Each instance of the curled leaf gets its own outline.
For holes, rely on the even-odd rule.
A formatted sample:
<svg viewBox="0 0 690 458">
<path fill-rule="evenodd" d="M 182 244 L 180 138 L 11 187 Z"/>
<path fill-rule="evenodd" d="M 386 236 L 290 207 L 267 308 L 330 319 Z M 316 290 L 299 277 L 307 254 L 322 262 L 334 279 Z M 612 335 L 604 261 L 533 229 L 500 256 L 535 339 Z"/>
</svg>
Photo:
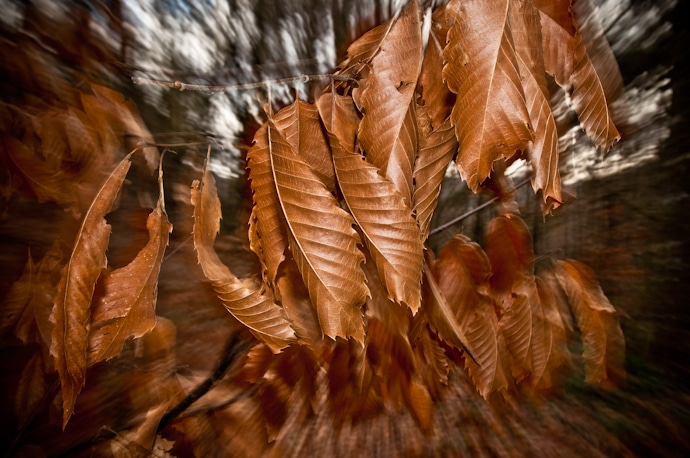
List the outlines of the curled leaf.
<svg viewBox="0 0 690 458">
<path fill-rule="evenodd" d="M 125 342 L 130 337 L 139 338 L 155 327 L 155 310 L 157 295 L 158 278 L 164 254 L 167 247 L 172 226 L 169 222 L 164 207 L 164 197 L 162 191 L 162 173 L 159 177 L 161 191 L 156 208 L 149 215 L 146 224 L 149 235 L 149 241 L 136 256 L 133 261 L 126 266 L 109 273 L 103 280 L 104 293 L 93 307 L 89 338 L 88 365 L 115 357 L 120 353 Z"/>
<path fill-rule="evenodd" d="M 270 291 L 261 291 L 260 287 L 249 280 L 239 280 L 222 262 L 214 249 L 214 241 L 220 228 L 221 210 L 214 178 L 209 169 L 208 158 L 201 183 L 195 179 L 191 191 L 191 198 L 194 209 L 194 224 L 193 235 L 199 263 L 206 278 L 210 281 L 215 292 L 228 311 L 244 325 L 259 339 L 267 344 L 274 352 L 278 352 L 295 339 L 294 332 L 286 318 L 282 309 L 276 304 Z"/>
<path fill-rule="evenodd" d="M 98 191 L 85 215 L 78 232 L 70 259 L 64 269 L 53 304 L 50 320 L 54 325 L 51 337 L 50 353 L 54 358 L 61 382 L 63 403 L 63 430 L 72 414 L 76 399 L 84 384 L 87 364 L 87 352 L 91 310 L 90 306 L 96 282 L 107 263 L 105 254 L 108 244 L 111 227 L 105 220 L 105 216 L 111 209 L 119 192 L 131 163 L 132 152 L 115 168 Z"/>
</svg>

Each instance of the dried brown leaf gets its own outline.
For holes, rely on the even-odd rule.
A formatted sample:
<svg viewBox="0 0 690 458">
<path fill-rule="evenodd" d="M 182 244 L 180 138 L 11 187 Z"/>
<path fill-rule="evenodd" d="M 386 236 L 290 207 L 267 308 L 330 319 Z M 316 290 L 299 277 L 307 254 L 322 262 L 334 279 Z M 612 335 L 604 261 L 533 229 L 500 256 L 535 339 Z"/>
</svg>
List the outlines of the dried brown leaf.
<svg viewBox="0 0 690 458">
<path fill-rule="evenodd" d="M 532 308 L 535 342 L 532 359 L 533 366 L 532 385 L 537 388 L 542 389 L 549 388 L 555 385 L 554 378 L 558 370 L 568 370 L 572 365 L 572 360 L 567 346 L 566 333 L 563 319 L 556 303 L 556 297 L 549 287 L 538 276 L 535 281 L 538 294 L 538 301 L 533 301 Z M 544 352 L 540 353 L 537 349 L 537 338 L 540 334 L 539 327 L 543 327 L 543 346 Z"/>
<path fill-rule="evenodd" d="M 54 325 L 51 337 L 50 353 L 55 359 L 55 365 L 59 373 L 62 391 L 63 405 L 63 430 L 72 414 L 76 399 L 84 384 L 87 360 L 88 337 L 91 311 L 90 306 L 96 282 L 107 263 L 105 252 L 108 245 L 111 227 L 105 220 L 105 216 L 111 209 L 118 195 L 130 166 L 131 152 L 111 173 L 97 192 L 81 223 L 70 258 L 64 269 L 53 304 L 50 320 Z"/>
<path fill-rule="evenodd" d="M 448 306 L 462 330 L 471 358 L 465 358 L 465 367 L 482 397 L 488 398 L 491 393 L 504 391 L 509 387 L 505 371 L 506 361 L 506 351 L 499 337 L 498 321 L 489 298 L 478 293 L 482 283 L 486 283 L 490 272 L 488 258 L 477 244 L 462 236 L 455 236 L 443 249 L 433 268 L 439 289 L 447 300 Z"/>
<path fill-rule="evenodd" d="M 499 329 L 504 339 L 510 358 L 510 364 L 513 378 L 518 382 L 524 379 L 534 371 L 532 362 L 534 338 L 534 322 L 532 314 L 532 303 L 534 299 L 533 288 L 533 277 L 523 276 L 522 281 L 513 287 L 511 298 L 502 304 L 501 316 L 498 322 Z M 544 354 L 543 341 L 538 341 L 537 346 L 537 362 L 541 364 L 546 362 L 539 359 Z"/>
<path fill-rule="evenodd" d="M 361 307 L 368 293 L 361 266 L 364 256 L 357 246 L 361 241 L 353 227 L 354 221 L 351 215 L 340 208 L 336 199 L 322 183 L 317 180 L 312 170 L 285 140 L 269 120 L 268 139 L 273 177 L 276 188 L 280 213 L 286 222 L 290 248 L 316 309 L 324 334 L 330 337 L 353 337 L 362 343 L 364 335 Z"/>
<path fill-rule="evenodd" d="M 335 168 L 339 186 L 349 210 L 363 234 L 365 243 L 372 257 L 379 275 L 388 292 L 388 297 L 395 302 L 405 304 L 415 313 L 419 310 L 421 299 L 421 282 L 423 253 L 424 249 L 419 228 L 413 216 L 410 208 L 392 182 L 378 174 L 378 169 L 359 154 L 349 152 L 335 144 L 337 140 L 333 139 L 331 143 Z"/>
<path fill-rule="evenodd" d="M 146 226 L 149 233 L 149 241 L 128 265 L 107 274 L 103 281 L 103 294 L 93 307 L 91 318 L 91 327 L 89 335 L 88 361 L 89 365 L 115 357 L 120 353 L 126 340 L 143 336 L 155 326 L 155 311 L 157 295 L 158 278 L 164 254 L 169 241 L 169 233 L 173 230 L 165 211 L 161 180 L 161 191 L 157 205 L 147 218 Z"/>
<path fill-rule="evenodd" d="M 612 384 L 621 384 L 625 379 L 624 359 L 625 355 L 625 341 L 619 322 L 616 310 L 608 300 L 601 289 L 593 271 L 585 265 L 577 261 L 571 260 L 557 261 L 557 267 L 554 272 L 557 279 L 567 295 L 581 334 L 586 382 L 606 387 Z"/>
<path fill-rule="evenodd" d="M 534 129 L 534 141 L 527 151 L 527 156 L 534 170 L 532 185 L 535 192 L 542 190 L 544 202 L 553 202 L 553 208 L 557 207 L 562 200 L 558 159 L 558 134 L 556 124 L 550 106 L 542 48 L 534 44 L 542 42 L 541 28 L 539 14 L 530 1 L 511 0 L 510 17 L 518 65 L 522 81 L 525 98 L 531 122 Z"/>
<path fill-rule="evenodd" d="M 58 167 L 52 167 L 40 158 L 28 147 L 20 141 L 14 138 L 2 136 L 1 145 L 12 163 L 25 179 L 35 194 L 39 202 L 55 202 L 62 205 L 69 206 L 76 205 L 76 199 L 69 186 L 70 181 L 65 175 L 62 169 Z"/>
<path fill-rule="evenodd" d="M 439 7 L 433 11 L 427 46 L 424 52 L 421 70 L 417 86 L 417 91 L 429 117 L 432 130 L 437 130 L 450 115 L 456 97 L 448 88 L 443 79 L 442 73 L 443 67 L 443 50 L 446 45 L 446 38 L 450 25 L 446 20 L 445 7 Z"/>
<path fill-rule="evenodd" d="M 13 283 L 2 302 L 2 308 L 0 314 L 0 336 L 4 336 L 11 331 L 16 333 L 15 329 L 23 319 L 24 314 L 32 315 L 29 305 L 34 287 L 34 278 L 36 268 L 30 252 L 29 252 L 27 261 L 21 276 Z M 27 340 L 21 339 L 25 344 L 34 339 L 27 336 Z"/>
<path fill-rule="evenodd" d="M 541 26 L 542 48 L 546 71 L 555 77 L 556 82 L 561 86 L 566 86 L 569 82 L 573 70 L 574 38 L 577 32 L 575 28 L 571 11 L 571 0 L 533 0 L 532 3 L 539 13 Z"/>
<path fill-rule="evenodd" d="M 21 373 L 14 398 L 14 411 L 20 425 L 26 425 L 28 420 L 30 420 L 40 406 L 42 402 L 47 402 L 46 396 L 50 389 L 46 376 L 46 365 L 44 352 L 38 351 L 29 360 Z"/>
<path fill-rule="evenodd" d="M 570 81 L 573 87 L 571 98 L 572 104 L 585 131 L 597 147 L 607 150 L 621 138 L 612 118 L 611 105 L 622 93 L 623 82 L 617 62 L 605 38 L 597 17 L 589 0 L 577 0 L 573 6 L 574 18 L 578 31 L 574 43 L 574 66 Z"/>
<path fill-rule="evenodd" d="M 440 193 L 446 170 L 457 150 L 458 144 L 453 127 L 448 119 L 437 128 L 424 135 L 420 135 L 420 145 L 413 175 L 415 187 L 413 197 L 413 207 L 424 241 L 428 236 L 433 215 L 439 200 Z"/>
<path fill-rule="evenodd" d="M 285 258 L 285 252 L 288 242 L 284 218 L 281 213 L 273 177 L 268 136 L 268 124 L 264 123 L 255 134 L 254 143 L 247 155 L 247 165 L 254 204 L 250 218 L 250 228 L 249 233 L 250 247 L 258 256 L 263 267 L 262 276 L 269 285 L 274 285 L 278 272 L 278 268 Z"/>
<path fill-rule="evenodd" d="M 191 191 L 191 198 L 194 209 L 194 244 L 204 276 L 210 281 L 215 292 L 228 311 L 243 324 L 259 339 L 267 344 L 274 352 L 278 352 L 295 339 L 294 332 L 286 318 L 282 309 L 275 302 L 269 290 L 264 291 L 252 281 L 238 279 L 219 258 L 214 248 L 214 241 L 220 229 L 221 209 L 214 178 L 210 171 L 208 157 L 201 182 L 194 180 Z"/>
<path fill-rule="evenodd" d="M 285 139 L 314 171 L 321 181 L 331 190 L 335 190 L 335 175 L 328 142 L 316 106 L 298 99 L 275 114 L 272 119 L 277 129 L 281 131 Z"/>
<path fill-rule="evenodd" d="M 294 261 L 290 259 L 282 264 L 280 273 L 277 280 L 277 290 L 280 298 L 280 302 L 287 317 L 291 322 L 299 341 L 304 343 L 316 351 L 321 348 L 323 344 L 323 333 L 319 323 L 317 315 L 301 276 Z"/>
<path fill-rule="evenodd" d="M 485 240 L 485 250 L 490 261 L 492 270 L 491 283 L 492 290 L 498 295 L 497 299 L 499 303 L 509 299 L 514 287 L 523 281 L 524 276 L 533 274 L 534 264 L 534 256 L 531 235 L 527 226 L 519 216 L 512 214 L 505 214 L 495 218 L 489 223 Z"/>
<path fill-rule="evenodd" d="M 353 98 L 363 117 L 359 125 L 358 141 L 371 163 L 379 169 L 381 174 L 392 182 L 405 201 L 410 204 L 413 191 L 412 175 L 417 149 L 418 138 L 415 108 L 415 91 L 422 61 L 422 52 L 421 29 L 419 21 L 417 5 L 415 0 L 409 6 L 393 24 L 390 30 L 381 43 L 379 51 L 373 56 L 366 77 L 359 81 L 359 86 L 353 90 Z"/>
<path fill-rule="evenodd" d="M 355 147 L 356 135 L 360 120 L 355 107 L 353 99 L 349 96 L 345 96 L 329 91 L 322 94 L 317 101 L 318 110 L 331 142 L 334 140 L 330 137 L 334 136 L 337 141 L 339 146 L 343 148 L 348 152 L 356 152 Z M 335 147 L 331 143 L 331 148 Z"/>
<path fill-rule="evenodd" d="M 443 77 L 451 91 L 458 94 L 451 116 L 460 144 L 458 157 L 456 161 L 458 170 L 470 189 L 476 192 L 480 183 L 490 175 L 494 161 L 513 157 L 519 151 L 525 151 L 532 138 L 532 130 L 523 92 L 509 21 L 509 0 L 488 2 L 483 0 L 453 0 L 445 7 L 448 20 L 454 23 L 448 34 L 444 55 Z"/>
</svg>

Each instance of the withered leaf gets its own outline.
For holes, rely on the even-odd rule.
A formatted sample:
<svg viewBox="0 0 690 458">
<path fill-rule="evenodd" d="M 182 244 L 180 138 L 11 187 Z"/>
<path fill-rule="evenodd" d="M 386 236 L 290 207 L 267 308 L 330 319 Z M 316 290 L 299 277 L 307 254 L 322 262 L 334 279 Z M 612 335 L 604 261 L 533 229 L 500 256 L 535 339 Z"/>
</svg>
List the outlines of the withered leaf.
<svg viewBox="0 0 690 458">
<path fill-rule="evenodd" d="M 550 106 L 542 48 L 533 44 L 542 42 L 539 13 L 530 2 L 512 0 L 510 14 L 512 33 L 514 40 L 517 60 L 530 119 L 534 130 L 534 142 L 527 150 L 527 156 L 534 170 L 532 185 L 535 192 L 542 190 L 544 202 L 551 202 L 554 209 L 562 201 L 561 192 L 560 175 L 558 165 L 558 134 L 556 124 Z"/>
<path fill-rule="evenodd" d="M 130 160 L 133 153 L 130 153 L 107 178 L 95 196 L 81 223 L 70 258 L 64 269 L 53 304 L 50 320 L 54 325 L 51 337 L 50 353 L 54 357 L 61 383 L 63 403 L 63 430 L 72 414 L 76 399 L 84 384 L 87 364 L 87 353 L 90 318 L 90 306 L 96 282 L 107 263 L 105 252 L 108 245 L 111 227 L 105 220 L 105 215 L 110 211 L 119 192 L 131 164 Z"/>
<path fill-rule="evenodd" d="M 427 254 L 424 266 L 424 283 L 425 301 L 424 310 L 428 318 L 429 323 L 440 339 L 457 349 L 463 351 L 471 352 L 465 332 L 464 323 L 460 322 L 455 313 L 458 309 L 453 309 L 448 302 L 443 291 L 440 288 L 435 277 L 436 271 L 436 265 L 432 261 L 431 257 Z"/>
<path fill-rule="evenodd" d="M 458 95 L 450 117 L 460 144 L 456 162 L 459 172 L 471 190 L 476 192 L 480 183 L 490 175 L 495 160 L 511 158 L 518 151 L 525 151 L 533 136 L 517 63 L 509 19 L 509 0 L 487 2 L 483 0 L 453 0 L 446 6 L 446 16 L 454 25 L 450 28 L 444 53 L 443 77 L 451 91 Z"/>
<path fill-rule="evenodd" d="M 544 350 L 543 354 L 534 349 L 532 359 L 533 364 L 532 385 L 538 388 L 549 388 L 554 386 L 553 374 L 560 369 L 566 369 L 572 367 L 572 362 L 566 339 L 566 332 L 563 319 L 556 303 L 556 296 L 541 278 L 537 277 L 535 281 L 539 300 L 533 302 L 532 312 L 534 329 L 543 326 Z M 535 330 L 533 335 L 538 336 L 540 331 Z"/>
<path fill-rule="evenodd" d="M 534 281 L 532 276 L 523 276 L 519 283 L 513 286 L 511 297 L 502 303 L 501 317 L 498 322 L 499 329 L 503 337 L 510 356 L 510 364 L 513 378 L 519 382 L 533 372 L 532 361 L 532 354 L 534 339 L 534 327 L 532 311 L 532 302 L 535 298 Z M 537 350 L 543 352 L 543 347 Z M 543 342 L 539 341 L 538 348 Z"/>
<path fill-rule="evenodd" d="M 312 170 L 285 140 L 269 120 L 268 131 L 268 140 L 272 173 L 278 199 L 279 210 L 286 223 L 290 248 L 316 309 L 324 334 L 330 337 L 352 337 L 361 342 L 364 336 L 361 307 L 368 293 L 361 266 L 364 256 L 357 246 L 360 240 L 353 227 L 354 221 L 350 215 L 339 207 L 335 198 L 315 176 Z"/>
<path fill-rule="evenodd" d="M 323 130 L 318 110 L 315 105 L 302 101 L 298 99 L 275 114 L 272 119 L 277 129 L 280 130 L 286 140 L 298 153 L 327 187 L 331 190 L 335 190 L 335 175 L 327 139 Z"/>
<path fill-rule="evenodd" d="M 378 169 L 359 154 L 347 152 L 344 148 L 337 146 L 332 149 L 337 179 L 345 201 L 355 221 L 361 230 L 367 247 L 376 266 L 380 278 L 387 290 L 389 298 L 398 303 L 405 303 L 415 314 L 419 308 L 421 297 L 421 286 L 423 247 L 420 231 L 410 208 L 392 182 L 378 174 Z"/>
<path fill-rule="evenodd" d="M 309 293 L 304 284 L 297 266 L 291 258 L 283 263 L 276 284 L 282 306 L 295 331 L 299 341 L 303 342 L 315 350 L 321 349 L 323 341 L 323 333 L 318 321 L 318 317 L 309 296 Z"/>
<path fill-rule="evenodd" d="M 445 7 L 439 7 L 433 11 L 427 46 L 424 52 L 421 70 L 416 90 L 420 93 L 420 98 L 427 112 L 432 130 L 438 129 L 450 115 L 454 103 L 455 95 L 448 88 L 443 79 L 442 73 L 443 65 L 443 50 L 446 45 L 446 38 L 450 25 L 446 20 Z"/>
<path fill-rule="evenodd" d="M 207 159 L 202 180 L 193 182 L 191 192 L 191 200 L 194 207 L 194 224 L 193 235 L 199 263 L 206 278 L 210 281 L 215 292 L 228 311 L 243 324 L 259 339 L 267 344 L 274 352 L 278 352 L 295 339 L 294 332 L 284 315 L 283 311 L 275 302 L 273 296 L 269 290 L 264 291 L 250 280 L 239 280 L 220 259 L 214 248 L 215 239 L 220 229 L 221 209 L 214 178 L 209 169 L 209 159 Z"/>
<path fill-rule="evenodd" d="M 597 147 L 607 150 L 621 138 L 612 118 L 611 105 L 622 93 L 623 82 L 616 60 L 605 38 L 589 0 L 577 0 L 573 6 L 574 18 L 578 31 L 574 43 L 574 66 L 570 81 L 573 87 L 571 98 L 573 106 L 585 131 Z"/>
<path fill-rule="evenodd" d="M 571 11 L 571 0 L 532 0 L 534 7 L 538 10 L 540 18 L 542 41 L 542 48 L 546 71 L 555 77 L 556 82 L 561 86 L 566 86 L 569 82 L 573 70 L 574 38 L 577 32 L 575 28 Z"/>
<path fill-rule="evenodd" d="M 250 227 L 249 231 L 250 247 L 258 256 L 263 266 L 262 274 L 266 282 L 271 286 L 275 282 L 279 267 L 285 258 L 285 252 L 288 242 L 284 219 L 281 213 L 275 186 L 272 169 L 268 136 L 268 124 L 264 123 L 256 133 L 254 139 L 255 143 L 250 149 L 247 155 L 247 165 L 254 204 L 250 218 Z"/>
<path fill-rule="evenodd" d="M 34 279 L 36 269 L 30 252 L 29 252 L 27 261 L 21 276 L 13 283 L 2 302 L 2 308 L 0 314 L 0 336 L 4 336 L 15 329 L 22 318 L 29 308 L 29 304 L 32 294 L 33 289 L 35 288 Z M 26 344 L 30 339 L 26 340 L 22 339 Z"/>
<path fill-rule="evenodd" d="M 50 388 L 46 376 L 47 371 L 46 368 L 47 363 L 44 359 L 47 355 L 42 351 L 38 350 L 29 360 L 21 373 L 14 399 L 14 411 L 18 418 L 20 425 L 25 425 L 40 406 L 41 402 L 47 402 L 46 396 L 49 392 Z"/>
<path fill-rule="evenodd" d="M 534 266 L 534 256 L 531 235 L 527 226 L 519 216 L 512 214 L 506 214 L 494 218 L 489 224 L 486 235 L 485 247 L 486 253 L 491 263 L 492 274 L 491 279 L 491 286 L 494 292 L 498 295 L 497 299 L 501 302 L 511 295 L 514 286 L 521 282 L 525 275 L 532 275 Z"/>
<path fill-rule="evenodd" d="M 352 97 L 342 95 L 329 91 L 322 94 L 317 101 L 318 110 L 331 142 L 331 148 L 334 148 L 332 136 L 334 136 L 339 146 L 343 148 L 348 152 L 355 153 L 355 144 L 357 131 L 360 121 Z"/>
<path fill-rule="evenodd" d="M 146 224 L 149 235 L 149 241 L 128 265 L 107 274 L 103 281 L 103 296 L 99 297 L 92 311 L 88 353 L 88 364 L 92 365 L 100 361 L 111 359 L 120 353 L 126 340 L 130 338 L 139 338 L 151 330 L 155 324 L 158 277 L 172 227 L 168 220 L 164 205 L 162 172 L 159 177 L 161 191 L 157 206 L 149 215 Z"/>
<path fill-rule="evenodd" d="M 413 207 L 424 241 L 428 237 L 433 215 L 439 200 L 440 193 L 446 170 L 457 150 L 458 142 L 449 118 L 437 128 L 424 135 L 420 135 L 420 145 L 413 175 L 415 185 L 413 197 Z"/>
<path fill-rule="evenodd" d="M 455 236 L 442 250 L 433 268 L 440 292 L 447 298 L 449 308 L 459 322 L 472 357 L 465 358 L 465 367 L 479 392 L 483 397 L 488 398 L 491 393 L 503 391 L 509 387 L 505 371 L 506 361 L 506 351 L 499 336 L 498 321 L 489 298 L 479 293 L 481 289 L 485 290 L 490 270 L 488 258 L 477 244 L 462 236 Z"/>
<path fill-rule="evenodd" d="M 604 294 L 592 270 L 582 263 L 573 260 L 557 261 L 557 266 L 554 272 L 556 277 L 567 295 L 579 329 L 583 345 L 583 358 L 585 366 L 585 377 L 587 383 L 605 386 L 622 383 L 625 379 L 624 359 L 625 355 L 625 342 L 616 311 Z"/>
<path fill-rule="evenodd" d="M 366 153 L 368 160 L 380 170 L 382 175 L 388 178 L 409 205 L 413 190 L 412 175 L 417 149 L 417 127 L 415 111 L 415 91 L 422 61 L 422 51 L 421 30 L 416 2 L 412 2 L 395 22 L 381 44 L 379 52 L 373 56 L 370 65 L 370 70 L 353 91 L 353 98 L 363 117 L 359 125 L 358 142 Z"/>
<path fill-rule="evenodd" d="M 15 167 L 27 181 L 39 202 L 55 202 L 66 206 L 76 205 L 76 199 L 68 184 L 69 182 L 64 173 L 59 167 L 52 167 L 39 157 L 28 147 L 19 140 L 6 136 L 1 136 L 1 145 Z"/>
</svg>

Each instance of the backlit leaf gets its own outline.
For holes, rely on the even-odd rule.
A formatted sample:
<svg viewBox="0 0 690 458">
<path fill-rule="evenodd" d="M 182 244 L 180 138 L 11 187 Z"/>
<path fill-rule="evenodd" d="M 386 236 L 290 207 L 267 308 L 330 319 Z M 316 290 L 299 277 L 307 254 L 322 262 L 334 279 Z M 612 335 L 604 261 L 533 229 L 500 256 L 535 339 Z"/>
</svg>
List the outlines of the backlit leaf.
<svg viewBox="0 0 690 458">
<path fill-rule="evenodd" d="M 53 324 L 50 352 L 54 358 L 61 382 L 63 403 L 63 430 L 72 414 L 76 399 L 85 381 L 87 358 L 88 337 L 91 311 L 90 306 L 96 282 L 107 263 L 105 254 L 108 244 L 111 227 L 105 220 L 105 215 L 110 211 L 119 192 L 131 164 L 130 160 L 133 153 L 130 153 L 107 178 L 95 196 L 81 223 L 70 258 L 64 269 L 53 304 L 50 320 Z"/>
<path fill-rule="evenodd" d="M 486 235 L 485 247 L 486 253 L 491 263 L 492 272 L 491 281 L 491 286 L 494 292 L 498 295 L 497 300 L 502 301 L 510 297 L 514 287 L 522 281 L 525 275 L 531 275 L 533 271 L 534 257 L 531 235 L 527 226 L 519 216 L 512 214 L 506 214 L 494 218 L 489 224 Z"/>
<path fill-rule="evenodd" d="M 219 258 L 214 248 L 214 241 L 220 228 L 221 210 L 214 178 L 209 169 L 207 158 L 202 182 L 195 180 L 191 190 L 191 197 L 194 208 L 194 244 L 204 276 L 210 281 L 215 292 L 227 310 L 259 339 L 267 344 L 274 352 L 278 352 L 294 340 L 294 332 L 286 318 L 282 309 L 276 304 L 269 290 L 261 291 L 260 287 L 250 280 L 239 280 Z"/>
<path fill-rule="evenodd" d="M 555 77 L 556 82 L 561 86 L 568 86 L 573 69 L 574 39 L 576 32 L 571 11 L 571 0 L 531 0 L 539 13 L 541 26 L 542 47 L 546 71 Z"/>
<path fill-rule="evenodd" d="M 532 137 L 532 130 L 521 83 L 508 14 L 510 0 L 491 1 L 479 0 L 453 0 L 446 6 L 446 15 L 453 24 L 448 34 L 444 55 L 443 77 L 451 91 L 458 94 L 451 116 L 460 145 L 456 162 L 459 172 L 471 190 L 476 191 L 480 183 L 490 175 L 495 160 L 512 158 L 518 151 L 524 151 Z"/>
</svg>

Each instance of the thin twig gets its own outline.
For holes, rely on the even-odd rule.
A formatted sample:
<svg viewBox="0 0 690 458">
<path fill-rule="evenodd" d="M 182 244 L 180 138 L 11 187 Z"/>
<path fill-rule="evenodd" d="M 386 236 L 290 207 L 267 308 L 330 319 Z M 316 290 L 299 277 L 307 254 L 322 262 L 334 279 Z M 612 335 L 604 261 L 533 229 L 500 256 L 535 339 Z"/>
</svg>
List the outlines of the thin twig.
<svg viewBox="0 0 690 458">
<path fill-rule="evenodd" d="M 499 196 L 495 196 L 490 200 L 447 222 L 433 229 L 429 232 L 429 236 L 432 236 L 458 223 L 472 215 L 491 205 L 493 203 L 499 200 Z M 516 190 L 528 183 L 530 180 L 529 178 L 522 181 L 515 186 L 514 187 Z"/>
<path fill-rule="evenodd" d="M 185 83 L 178 80 L 174 81 L 161 81 L 148 78 L 133 76 L 132 80 L 134 84 L 141 84 L 152 85 L 176 89 L 181 91 L 188 90 L 212 92 L 221 92 L 233 90 L 242 90 L 255 89 L 277 84 L 285 84 L 298 82 L 305 83 L 312 81 L 325 79 L 343 81 L 351 81 L 355 79 L 347 75 L 327 74 L 318 74 L 308 75 L 304 74 L 296 76 L 273 80 L 233 85 L 202 85 Z"/>
<path fill-rule="evenodd" d="M 170 410 L 165 413 L 162 417 L 157 428 L 157 433 L 159 433 L 172 421 L 186 410 L 190 406 L 213 388 L 216 383 L 222 379 L 227 371 L 236 360 L 239 355 L 248 347 L 250 342 L 242 339 L 241 333 L 236 333 L 228 343 L 225 349 L 224 355 L 225 355 L 212 375 L 194 388 L 186 397 Z"/>
</svg>

